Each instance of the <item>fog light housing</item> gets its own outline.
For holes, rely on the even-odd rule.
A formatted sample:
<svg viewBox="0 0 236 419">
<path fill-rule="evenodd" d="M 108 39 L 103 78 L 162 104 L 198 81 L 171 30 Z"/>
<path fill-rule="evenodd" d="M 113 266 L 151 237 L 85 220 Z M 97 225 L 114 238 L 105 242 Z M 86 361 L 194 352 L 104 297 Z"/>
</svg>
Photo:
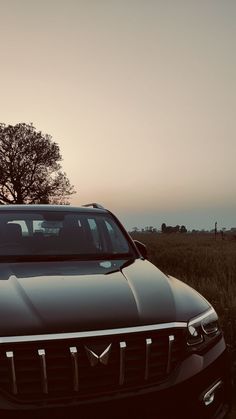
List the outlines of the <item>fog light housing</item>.
<svg viewBox="0 0 236 419">
<path fill-rule="evenodd" d="M 215 398 L 215 395 L 217 391 L 222 385 L 223 384 L 221 380 L 220 380 L 212 386 L 205 394 L 204 392 L 202 399 L 205 406 L 209 406 L 210 405 L 214 402 Z"/>
</svg>

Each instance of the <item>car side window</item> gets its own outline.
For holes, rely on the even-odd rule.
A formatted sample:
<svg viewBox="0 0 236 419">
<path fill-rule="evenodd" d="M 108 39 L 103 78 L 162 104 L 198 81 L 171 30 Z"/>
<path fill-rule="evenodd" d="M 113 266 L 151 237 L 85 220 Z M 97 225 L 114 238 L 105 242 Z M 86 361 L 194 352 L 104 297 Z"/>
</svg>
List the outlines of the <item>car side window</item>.
<svg viewBox="0 0 236 419">
<path fill-rule="evenodd" d="M 128 243 L 127 242 L 122 234 L 121 234 L 116 225 L 112 220 L 106 220 L 105 223 L 108 234 L 113 248 L 114 250 L 115 248 L 116 252 L 125 253 L 129 251 Z"/>
<path fill-rule="evenodd" d="M 11 224 L 15 225 L 16 224 L 20 226 L 21 230 L 22 236 L 28 236 L 29 234 L 28 228 L 26 224 L 25 220 L 14 220 L 10 221 L 6 224 Z"/>
<path fill-rule="evenodd" d="M 90 218 L 88 219 L 88 223 L 93 240 L 95 246 L 97 250 L 102 250 L 102 243 L 101 236 L 99 233 L 99 229 L 97 224 L 95 220 L 96 219 Z"/>
</svg>

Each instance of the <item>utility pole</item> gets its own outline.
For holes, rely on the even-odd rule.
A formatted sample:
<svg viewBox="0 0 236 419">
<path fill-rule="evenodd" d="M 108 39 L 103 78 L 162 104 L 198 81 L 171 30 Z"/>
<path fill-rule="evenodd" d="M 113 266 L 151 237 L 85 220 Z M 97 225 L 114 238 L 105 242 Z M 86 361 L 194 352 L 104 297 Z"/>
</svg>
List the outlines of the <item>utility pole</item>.
<svg viewBox="0 0 236 419">
<path fill-rule="evenodd" d="M 217 222 L 215 222 L 215 230 L 214 228 L 215 234 L 215 241 L 217 237 Z"/>
</svg>

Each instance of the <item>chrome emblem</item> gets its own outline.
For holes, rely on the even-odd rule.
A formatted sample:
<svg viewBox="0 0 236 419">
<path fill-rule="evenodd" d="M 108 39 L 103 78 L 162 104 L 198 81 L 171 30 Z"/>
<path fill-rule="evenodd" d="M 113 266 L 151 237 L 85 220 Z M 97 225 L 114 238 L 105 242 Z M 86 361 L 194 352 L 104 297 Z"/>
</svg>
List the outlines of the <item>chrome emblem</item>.
<svg viewBox="0 0 236 419">
<path fill-rule="evenodd" d="M 112 344 L 111 344 L 99 355 L 98 355 L 90 349 L 89 348 L 85 346 L 85 348 L 90 364 L 92 367 L 95 366 L 100 363 L 107 366 L 109 358 Z"/>
</svg>

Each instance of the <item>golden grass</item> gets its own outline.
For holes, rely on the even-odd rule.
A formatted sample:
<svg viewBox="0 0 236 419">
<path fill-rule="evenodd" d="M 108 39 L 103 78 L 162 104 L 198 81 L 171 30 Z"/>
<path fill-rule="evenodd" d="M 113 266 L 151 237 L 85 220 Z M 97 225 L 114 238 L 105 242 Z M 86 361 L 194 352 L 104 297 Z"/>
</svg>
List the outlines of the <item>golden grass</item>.
<svg viewBox="0 0 236 419">
<path fill-rule="evenodd" d="M 214 235 L 208 234 L 167 234 L 145 233 L 132 233 L 132 237 L 146 244 L 148 251 L 149 260 L 165 273 L 172 275 L 182 280 L 199 291 L 217 310 L 225 336 L 227 343 L 235 353 L 236 348 L 236 240 L 222 240 L 218 236 L 216 241 Z"/>
</svg>

